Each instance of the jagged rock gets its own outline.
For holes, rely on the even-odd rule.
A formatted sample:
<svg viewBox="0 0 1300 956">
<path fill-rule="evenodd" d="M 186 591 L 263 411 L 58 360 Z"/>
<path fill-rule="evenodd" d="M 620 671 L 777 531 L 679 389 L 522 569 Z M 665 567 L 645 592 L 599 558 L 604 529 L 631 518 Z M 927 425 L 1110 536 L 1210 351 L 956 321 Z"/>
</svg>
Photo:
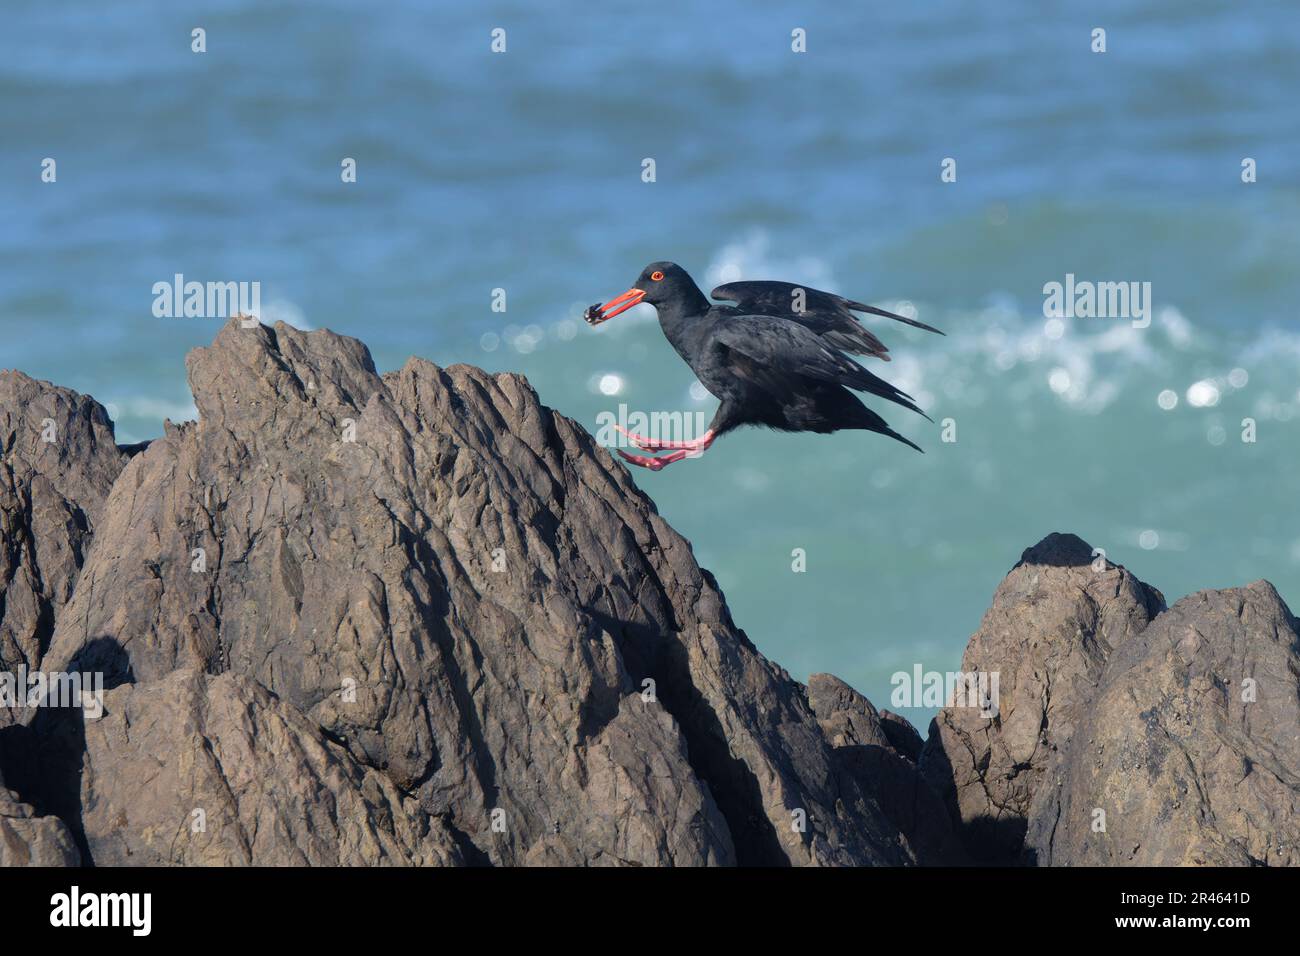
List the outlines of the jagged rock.
<svg viewBox="0 0 1300 956">
<path fill-rule="evenodd" d="M 522 378 L 414 360 L 381 378 L 362 343 L 324 331 L 303 333 L 283 325 L 245 329 L 234 321 L 186 361 L 200 421 L 173 427 L 130 461 L 112 489 L 72 601 L 59 616 L 48 658 L 60 666 L 106 671 L 112 682 L 134 681 L 145 700 L 179 668 L 247 677 L 304 715 L 357 761 L 416 798 L 421 816 L 444 821 L 466 860 L 499 863 L 902 863 L 911 859 L 898 833 L 858 781 L 839 772 L 801 687 L 760 655 L 732 622 L 715 583 L 615 461 L 576 424 L 542 406 Z M 85 807 L 90 856 L 117 860 L 150 829 L 173 834 L 178 806 L 159 800 L 122 819 Z M 110 740 L 95 728 L 85 740 L 95 796 L 114 788 Z M 169 744 L 199 760 L 198 739 L 185 736 Z M 287 846 L 265 850 L 266 858 L 293 856 Z M 159 717 L 159 746 L 169 745 Z"/>
<path fill-rule="evenodd" d="M 65 823 L 57 817 L 38 815 L 32 807 L 20 801 L 16 794 L 4 787 L 4 780 L 0 777 L 0 867 L 29 866 L 78 866 L 80 859 L 73 837 Z"/>
<path fill-rule="evenodd" d="M 921 864 L 955 865 L 966 861 L 946 806 L 920 773 L 916 764 L 923 741 L 908 721 L 888 711 L 877 711 L 870 701 L 840 679 L 828 674 L 813 674 L 809 681 L 809 701 L 834 752 L 838 767 L 856 779 L 863 788 L 873 792 L 891 823 L 905 836 Z"/>
<path fill-rule="evenodd" d="M 301 714 L 247 678 L 231 673 L 211 677 L 194 668 L 179 668 L 156 682 L 121 686 L 106 693 L 102 718 L 86 721 L 81 792 L 81 822 L 96 865 L 445 865 L 463 862 L 454 838 L 442 820 L 416 813 L 414 796 L 404 794 L 382 774 L 362 766 Z"/>
<path fill-rule="evenodd" d="M 1297 622 L 1269 582 L 1260 581 L 1238 589 L 1198 592 L 1175 603 L 1143 632 L 1130 636 L 1112 655 L 1100 689 L 1047 787 L 1043 787 L 1031 813 L 1028 843 L 1041 865 L 1300 865 L 1300 633 Z"/>
<path fill-rule="evenodd" d="M 924 746 L 924 740 L 912 724 L 905 718 L 886 709 L 882 709 L 877 712 L 883 732 L 895 751 L 914 763 L 918 763 Z"/>
<path fill-rule="evenodd" d="M 977 633 L 971 637 L 961 663 L 961 673 L 998 673 L 998 715 L 986 718 L 978 706 L 945 707 L 933 723 L 921 761 L 922 770 L 961 826 L 967 849 L 977 861 L 1004 863 L 1020 859 L 1031 802 L 1049 764 L 1070 739 L 1094 692 L 1111 651 L 1142 631 L 1164 605 L 1163 597 L 1123 568 L 1093 557 L 1093 549 L 1074 535 L 1053 534 L 1028 550 L 1000 585 Z"/>
<path fill-rule="evenodd" d="M 53 632 L 56 616 L 70 598 L 101 506 L 127 457 L 114 444 L 113 427 L 104 409 L 91 398 L 5 369 L 0 372 L 0 669 L 39 668 Z M 0 707 L 0 727 L 16 718 Z"/>
<path fill-rule="evenodd" d="M 362 343 L 330 333 L 229 325 L 186 361 L 200 417 L 141 447 L 117 448 L 105 412 L 89 398 L 12 373 L 0 373 L 0 665 L 104 673 L 103 716 L 50 706 L 0 714 L 0 864 L 878 864 L 967 862 L 1300 864 L 1300 643 L 1296 622 L 1268 584 L 1191 596 L 1165 612 L 1162 596 L 1070 535 L 1052 535 L 1026 553 L 1003 583 L 962 661 L 962 672 L 998 672 L 997 717 L 969 707 L 945 707 L 923 745 L 912 726 L 826 674 L 802 687 L 761 655 L 733 623 L 715 582 L 616 461 L 576 424 L 542 406 L 523 378 L 416 360 L 380 377 Z M 1106 831 L 1094 833 L 1095 808 L 1106 811 Z M 59 440 L 37 443 L 48 418 Z"/>
</svg>

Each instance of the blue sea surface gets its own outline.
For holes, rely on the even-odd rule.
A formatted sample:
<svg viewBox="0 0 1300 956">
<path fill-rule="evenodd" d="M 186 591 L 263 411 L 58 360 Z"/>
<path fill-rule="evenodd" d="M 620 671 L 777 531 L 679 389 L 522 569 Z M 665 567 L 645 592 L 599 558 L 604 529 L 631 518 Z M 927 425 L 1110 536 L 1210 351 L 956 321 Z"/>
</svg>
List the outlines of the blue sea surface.
<svg viewBox="0 0 1300 956">
<path fill-rule="evenodd" d="M 895 359 L 872 369 L 917 397 L 936 425 L 895 406 L 876 407 L 926 454 L 864 432 L 812 437 L 748 430 L 727 436 L 701 458 L 635 477 L 722 584 L 736 619 L 762 651 L 800 677 L 831 670 L 888 708 L 895 671 L 954 670 L 999 581 L 1025 548 L 1053 530 L 1076 532 L 1169 597 L 1266 578 L 1300 607 L 1300 322 L 1300 19 L 1292 2 L 1257 2 L 814 4 L 434 4 L 418 2 L 5 2 L 0 67 L 0 363 L 90 393 L 110 407 L 123 443 L 161 435 L 163 419 L 194 418 L 182 357 L 214 336 L 220 320 L 154 317 L 152 286 L 173 279 L 261 282 L 262 318 L 361 337 L 385 371 L 415 355 L 526 373 L 545 402 L 595 431 L 602 411 L 714 411 L 643 305 L 594 331 L 579 321 L 583 307 L 624 291 L 648 261 L 670 258 L 710 285 L 735 278 L 781 278 L 917 314 L 947 338 L 871 319 Z M 1151 283 L 1150 326 L 1119 319 L 1045 317 L 1043 285 L 1067 277 Z M 340 181 L 343 158 L 357 160 L 357 182 Z M 43 158 L 57 160 L 57 182 L 41 182 Z M 206 30 L 207 52 L 191 52 L 192 29 Z M 932 708 L 901 710 L 924 729 Z M 806 30 L 807 53 L 791 51 L 794 29 Z M 505 29 L 506 52 L 491 52 L 493 29 Z M 957 162 L 956 182 L 940 181 L 945 158 Z M 1094 28 L 1106 30 L 1106 53 L 1092 52 Z M 506 290 L 506 312 L 492 311 L 493 289 Z M 655 182 L 642 181 L 643 159 L 655 160 Z M 1241 181 L 1249 157 L 1259 179 Z"/>
</svg>

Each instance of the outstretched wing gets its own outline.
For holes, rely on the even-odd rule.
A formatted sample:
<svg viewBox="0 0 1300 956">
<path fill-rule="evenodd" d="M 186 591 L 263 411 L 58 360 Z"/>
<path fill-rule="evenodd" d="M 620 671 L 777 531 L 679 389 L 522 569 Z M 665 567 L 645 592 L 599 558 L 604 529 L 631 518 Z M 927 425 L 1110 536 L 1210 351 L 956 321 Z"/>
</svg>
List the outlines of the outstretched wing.
<svg viewBox="0 0 1300 956">
<path fill-rule="evenodd" d="M 839 385 L 880 396 L 929 418 L 914 402 L 911 396 L 876 376 L 844 354 L 825 337 L 802 323 L 775 316 L 739 315 L 718 320 L 710 331 L 710 338 L 721 351 L 721 358 L 732 372 L 774 394 L 790 391 L 792 378 L 799 377 L 823 383 Z"/>
<path fill-rule="evenodd" d="M 924 323 L 830 293 L 786 282 L 772 281 L 739 281 L 718 286 L 710 294 L 715 300 L 735 302 L 738 313 L 780 317 L 802 325 L 822 337 L 834 348 L 850 354 L 870 355 L 889 362 L 888 349 L 872 332 L 860 324 L 853 312 L 861 312 L 889 318 L 911 326 L 940 334 L 944 333 Z"/>
</svg>

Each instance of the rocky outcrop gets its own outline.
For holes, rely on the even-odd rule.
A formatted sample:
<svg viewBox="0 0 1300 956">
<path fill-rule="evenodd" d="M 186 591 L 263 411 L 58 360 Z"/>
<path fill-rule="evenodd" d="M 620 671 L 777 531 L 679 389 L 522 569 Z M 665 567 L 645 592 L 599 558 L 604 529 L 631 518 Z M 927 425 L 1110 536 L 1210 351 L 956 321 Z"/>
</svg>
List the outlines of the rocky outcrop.
<svg viewBox="0 0 1300 956">
<path fill-rule="evenodd" d="M 1072 535 L 1052 534 L 1026 552 L 998 588 L 978 631 L 971 637 L 961 662 L 960 672 L 998 675 L 997 715 L 989 717 L 977 706 L 946 707 L 934 722 L 920 763 L 927 780 L 944 796 L 955 819 L 960 821 L 968 850 L 978 862 L 1015 863 L 1021 856 L 1030 807 L 1049 762 L 1070 740 L 1113 649 L 1140 633 L 1164 606 L 1164 597 Z"/>
<path fill-rule="evenodd" d="M 946 797 L 969 853 L 983 862 L 1053 865 L 1300 865 L 1300 627 L 1271 585 L 1262 581 L 1240 589 L 1194 593 L 1165 611 L 1163 596 L 1071 535 L 1053 535 L 1027 551 L 997 591 L 992 607 L 968 647 L 961 669 L 1000 672 L 999 714 L 990 720 L 972 708 L 948 707 L 935 720 L 921 760 L 923 774 Z"/>
<path fill-rule="evenodd" d="M 715 583 L 622 469 L 575 424 L 541 405 L 522 378 L 418 360 L 380 377 L 363 345 L 335 334 L 231 324 L 186 362 L 200 421 L 173 427 L 130 461 L 112 488 L 73 598 L 58 616 L 47 666 L 106 673 L 105 716 L 77 730 L 32 727 L 28 736 L 61 736 L 69 761 L 81 765 L 76 794 L 44 793 L 40 802 L 76 816 L 86 853 L 97 862 L 373 862 L 377 861 L 606 864 L 836 864 L 912 862 L 913 854 L 861 780 L 841 772 L 801 686 L 759 654 L 732 622 Z M 325 804 L 349 797 L 354 827 L 302 845 L 303 829 L 256 826 L 258 820 L 281 820 L 306 797 L 280 775 L 302 782 Z M 206 810 L 207 833 L 189 833 L 195 808 Z M 28 764 L 26 786 L 39 790 L 43 776 Z"/>
<path fill-rule="evenodd" d="M 870 701 L 838 678 L 827 674 L 813 674 L 808 685 L 810 703 L 834 752 L 837 769 L 853 778 L 864 789 L 875 794 L 890 823 L 904 836 L 917 859 L 931 865 L 956 865 L 968 862 L 944 802 L 918 771 L 917 763 L 924 743 L 910 723 L 889 711 L 877 711 Z"/>
<path fill-rule="evenodd" d="M 996 713 L 949 705 L 923 742 L 911 725 L 827 674 L 803 686 L 759 653 L 733 622 L 716 584 L 619 464 L 578 425 L 542 405 L 521 377 L 416 360 L 380 376 L 361 342 L 331 333 L 231 324 L 186 360 L 199 418 L 140 448 L 118 449 L 105 413 L 92 400 L 11 372 L 0 378 L 4 486 L 0 488 L 0 664 L 104 675 L 102 707 L 15 708 L 0 725 L 0 863 L 386 865 L 890 865 L 920 863 L 1294 863 L 1298 783 L 1296 623 L 1268 584 L 1190 597 L 1166 612 L 1161 595 L 1068 534 L 1047 537 L 1009 573 L 963 659 L 962 671 L 999 674 Z"/>
<path fill-rule="evenodd" d="M 103 407 L 84 395 L 32 379 L 20 372 L 0 370 L 0 670 L 11 672 L 20 668 L 39 669 L 53 633 L 56 617 L 70 599 L 103 502 L 127 457 L 115 444 L 112 425 Z M 14 718 L 0 707 L 0 727 Z"/>
<path fill-rule="evenodd" d="M 1300 866 L 1300 628 L 1270 583 L 1260 581 L 1241 588 L 1197 593 L 1181 600 L 1114 652 L 1093 704 L 1034 804 L 1027 844 L 1039 863 L 1055 865 L 1125 865 Z"/>
<path fill-rule="evenodd" d="M 82 783 L 82 823 L 97 865 L 408 865 L 445 865 L 465 862 L 444 820 L 419 813 L 414 796 L 403 792 L 383 774 L 362 765 L 298 711 L 246 677 L 229 672 L 213 676 L 194 668 L 179 668 L 158 681 L 121 686 L 106 693 L 103 718 L 87 722 Z"/>
<path fill-rule="evenodd" d="M 45 866 L 77 866 L 81 859 L 73 837 L 64 821 L 56 817 L 38 815 L 34 808 L 20 801 L 14 792 L 5 788 L 0 778 L 0 867 Z"/>
</svg>

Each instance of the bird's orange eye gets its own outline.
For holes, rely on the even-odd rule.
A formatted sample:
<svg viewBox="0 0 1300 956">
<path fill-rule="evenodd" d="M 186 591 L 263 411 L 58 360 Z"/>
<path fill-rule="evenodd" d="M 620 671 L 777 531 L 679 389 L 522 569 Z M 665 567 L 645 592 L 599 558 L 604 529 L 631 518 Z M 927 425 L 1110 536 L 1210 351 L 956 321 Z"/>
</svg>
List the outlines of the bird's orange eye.
<svg viewBox="0 0 1300 956">
<path fill-rule="evenodd" d="M 656 271 L 652 273 L 651 278 L 654 281 L 661 281 L 664 277 L 664 273 L 661 271 Z"/>
</svg>

